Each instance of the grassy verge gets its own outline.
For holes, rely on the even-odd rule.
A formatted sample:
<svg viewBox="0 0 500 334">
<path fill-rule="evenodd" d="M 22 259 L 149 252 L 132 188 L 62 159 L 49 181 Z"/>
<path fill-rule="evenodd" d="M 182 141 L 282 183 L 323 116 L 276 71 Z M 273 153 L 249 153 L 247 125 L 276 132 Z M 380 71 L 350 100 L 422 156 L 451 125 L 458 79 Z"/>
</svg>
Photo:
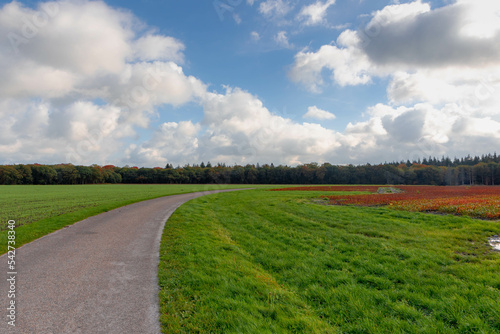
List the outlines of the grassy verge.
<svg viewBox="0 0 500 334">
<path fill-rule="evenodd" d="M 64 186 L 0 186 L 0 230 L 4 230 L 9 220 L 16 220 L 16 248 L 73 223 L 94 215 L 133 203 L 164 196 L 200 191 L 246 187 L 239 185 L 121 185 L 86 185 Z M 3 231 L 0 235 L 0 254 L 5 253 L 7 248 L 7 232 Z"/>
<path fill-rule="evenodd" d="M 491 251 L 487 238 L 500 232 L 499 222 L 474 220 L 470 218 L 393 211 L 385 208 L 368 208 L 320 205 L 310 200 L 319 197 L 320 193 L 275 192 L 253 190 L 245 192 L 218 194 L 193 200 L 179 208 L 167 222 L 161 244 L 159 273 L 160 291 L 160 319 L 164 333 L 500 333 L 500 275 L 500 253 Z"/>
</svg>

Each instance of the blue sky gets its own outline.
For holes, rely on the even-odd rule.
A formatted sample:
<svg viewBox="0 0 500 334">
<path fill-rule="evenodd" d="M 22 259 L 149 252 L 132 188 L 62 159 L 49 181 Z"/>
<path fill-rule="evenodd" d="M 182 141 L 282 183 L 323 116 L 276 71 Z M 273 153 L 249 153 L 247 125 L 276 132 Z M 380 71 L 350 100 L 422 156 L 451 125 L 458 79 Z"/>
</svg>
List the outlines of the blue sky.
<svg viewBox="0 0 500 334">
<path fill-rule="evenodd" d="M 208 161 L 232 164 L 269 163 L 294 165 L 311 162 L 352 163 L 375 163 L 443 155 L 454 156 L 497 152 L 500 142 L 500 99 L 496 93 L 500 87 L 500 5 L 489 0 L 409 1 L 317 0 L 311 1 L 275 0 L 167 1 L 161 0 L 121 1 L 66 0 L 49 2 L 27 1 L 0 1 L 0 71 L 5 79 L 0 86 L 0 163 L 58 163 L 163 166 L 167 163 L 178 165 Z"/>
<path fill-rule="evenodd" d="M 244 1 L 107 1 L 111 5 L 129 9 L 142 20 L 155 27 L 162 33 L 182 40 L 186 46 L 185 54 L 187 62 L 184 68 L 186 73 L 192 74 L 209 84 L 211 89 L 219 90 L 223 85 L 235 86 L 251 92 L 264 101 L 271 111 L 300 119 L 305 110 L 311 105 L 318 104 L 328 110 L 338 110 L 336 122 L 328 122 L 329 126 L 341 130 L 355 117 L 361 117 L 361 113 L 369 106 L 381 101 L 386 92 L 383 84 L 359 88 L 333 86 L 323 94 L 310 94 L 301 87 L 291 83 L 287 76 L 287 69 L 290 65 L 296 52 L 305 47 L 317 48 L 336 40 L 342 30 L 317 26 L 305 28 L 296 26 L 293 22 L 286 24 L 276 24 L 259 14 L 258 2 L 251 6 Z M 388 1 L 371 1 L 367 3 L 347 0 L 337 2 L 335 6 L 326 12 L 325 19 L 329 20 L 330 25 L 348 25 L 355 28 L 367 21 L 359 16 L 384 7 Z M 295 46 L 289 49 L 276 44 L 274 36 L 281 31 L 287 31 L 290 40 Z M 302 8 L 297 1 L 289 17 L 296 15 Z M 251 39 L 251 32 L 257 32 L 261 38 L 258 42 Z M 239 25 L 233 18 L 234 13 L 242 19 Z"/>
</svg>

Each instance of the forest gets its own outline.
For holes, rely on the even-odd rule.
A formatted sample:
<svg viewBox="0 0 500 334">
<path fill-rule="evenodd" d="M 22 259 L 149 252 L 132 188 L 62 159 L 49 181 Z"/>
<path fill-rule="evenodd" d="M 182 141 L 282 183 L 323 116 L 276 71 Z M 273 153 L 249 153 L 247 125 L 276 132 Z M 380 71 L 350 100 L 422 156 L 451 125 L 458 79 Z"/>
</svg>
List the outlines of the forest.
<svg viewBox="0 0 500 334">
<path fill-rule="evenodd" d="M 295 166 L 264 164 L 255 164 L 227 166 L 222 163 L 215 164 L 206 163 L 173 167 L 170 163 L 164 167 L 146 168 L 106 165 L 83 166 L 68 164 L 47 165 L 31 164 L 0 165 L 0 185 L 18 185 L 29 184 L 42 185 L 65 184 L 101 184 L 105 183 L 172 184 L 394 184 L 417 185 L 500 185 L 500 157 L 495 154 L 452 159 L 445 157 L 439 159 L 431 157 L 416 161 L 386 162 L 382 164 L 346 165 L 339 165 L 311 163 Z"/>
</svg>

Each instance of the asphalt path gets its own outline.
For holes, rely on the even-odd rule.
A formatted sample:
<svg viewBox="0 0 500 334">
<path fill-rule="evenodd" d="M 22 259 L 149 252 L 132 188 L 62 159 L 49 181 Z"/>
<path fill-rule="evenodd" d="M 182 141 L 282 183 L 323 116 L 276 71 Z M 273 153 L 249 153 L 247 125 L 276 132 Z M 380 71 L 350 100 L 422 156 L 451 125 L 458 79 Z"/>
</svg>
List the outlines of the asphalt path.
<svg viewBox="0 0 500 334">
<path fill-rule="evenodd" d="M 0 267 L 6 279 L 0 280 L 0 333 L 27 333 L 31 334 L 56 333 L 128 333 L 139 334 L 160 333 L 157 271 L 159 260 L 159 247 L 164 224 L 171 214 L 182 204 L 191 199 L 208 194 L 234 190 L 218 190 L 162 197 L 129 205 L 81 221 L 23 246 L 16 250 L 15 298 L 8 298 L 11 282 L 8 275 L 7 254 L 0 256 Z M 15 300 L 15 327 L 8 324 L 9 304 L 10 300 Z"/>
</svg>

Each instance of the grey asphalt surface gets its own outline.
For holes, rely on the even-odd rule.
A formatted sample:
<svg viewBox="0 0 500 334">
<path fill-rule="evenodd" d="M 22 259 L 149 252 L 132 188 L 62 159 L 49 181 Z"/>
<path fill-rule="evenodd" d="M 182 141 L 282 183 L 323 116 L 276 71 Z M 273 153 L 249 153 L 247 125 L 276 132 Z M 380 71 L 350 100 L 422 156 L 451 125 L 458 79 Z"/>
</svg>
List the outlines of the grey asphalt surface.
<svg viewBox="0 0 500 334">
<path fill-rule="evenodd" d="M 160 333 L 157 272 L 159 260 L 159 246 L 164 224 L 177 207 L 189 200 L 203 195 L 234 190 L 217 190 L 164 197 L 137 203 L 116 209 L 84 220 L 39 239 L 16 250 L 16 327 L 9 326 L 7 315 L 9 285 L 7 279 L 7 255 L 0 256 L 0 268 L 4 273 L 0 282 L 0 298 L 1 304 L 0 333 L 107 333 L 128 333 L 139 334 Z"/>
</svg>

